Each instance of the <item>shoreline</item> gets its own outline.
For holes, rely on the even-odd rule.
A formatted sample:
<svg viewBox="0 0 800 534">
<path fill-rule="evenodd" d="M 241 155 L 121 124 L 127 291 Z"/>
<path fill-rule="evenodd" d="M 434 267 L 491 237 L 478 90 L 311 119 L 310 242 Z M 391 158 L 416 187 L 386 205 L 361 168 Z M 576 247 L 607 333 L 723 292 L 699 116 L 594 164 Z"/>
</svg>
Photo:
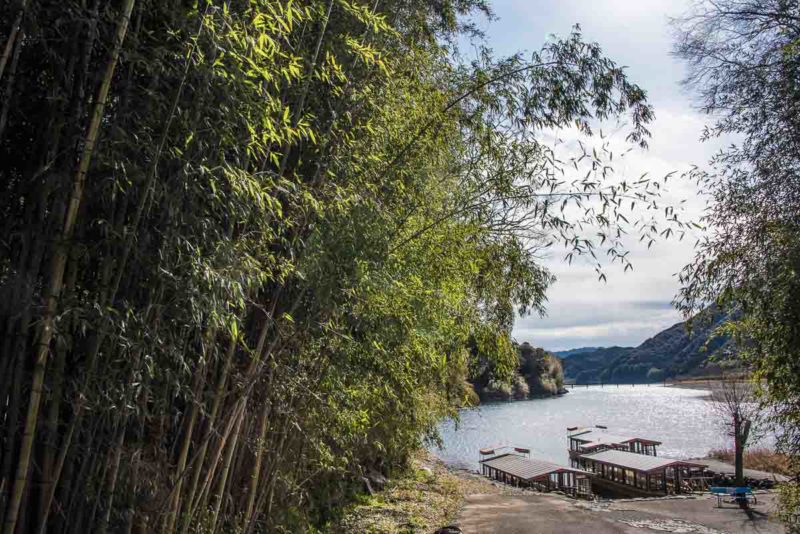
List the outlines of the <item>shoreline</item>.
<svg viewBox="0 0 800 534">
<path fill-rule="evenodd" d="M 674 387 L 683 389 L 702 390 L 711 390 L 715 385 L 719 383 L 719 379 L 707 379 L 697 380 L 693 379 L 691 380 L 683 380 L 672 382 L 667 382 L 663 385 L 666 387 Z"/>
<path fill-rule="evenodd" d="M 429 451 L 420 451 L 414 455 L 409 470 L 390 480 L 382 491 L 366 496 L 346 509 L 340 521 L 323 531 L 328 533 L 365 532 L 393 534 L 446 532 L 455 533 L 551 532 L 565 530 L 598 534 L 627 532 L 626 527 L 648 528 L 670 532 L 744 532 L 773 533 L 784 532 L 781 525 L 769 519 L 775 503 L 775 492 L 758 490 L 758 504 L 753 507 L 758 513 L 752 515 L 731 505 L 716 508 L 716 497 L 708 493 L 650 498 L 578 500 L 554 492 L 544 493 L 512 487 L 489 479 L 469 470 L 448 465 Z M 458 529 L 445 530 L 448 525 Z"/>
</svg>

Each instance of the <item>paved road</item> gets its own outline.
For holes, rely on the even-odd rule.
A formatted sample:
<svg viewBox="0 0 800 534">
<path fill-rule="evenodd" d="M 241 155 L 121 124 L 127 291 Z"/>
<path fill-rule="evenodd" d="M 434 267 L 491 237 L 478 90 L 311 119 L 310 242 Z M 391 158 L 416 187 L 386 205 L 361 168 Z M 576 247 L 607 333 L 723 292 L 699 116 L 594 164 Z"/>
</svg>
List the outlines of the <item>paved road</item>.
<svg viewBox="0 0 800 534">
<path fill-rule="evenodd" d="M 458 518 L 458 523 L 466 534 L 529 534 L 536 533 L 591 534 L 663 532 L 709 534 L 763 534 L 784 533 L 784 528 L 767 518 L 774 504 L 774 495 L 759 495 L 759 504 L 746 512 L 731 504 L 716 508 L 716 497 L 704 496 L 693 498 L 646 500 L 621 500 L 612 502 L 590 503 L 568 499 L 557 495 L 528 494 L 522 495 L 470 495 Z"/>
</svg>

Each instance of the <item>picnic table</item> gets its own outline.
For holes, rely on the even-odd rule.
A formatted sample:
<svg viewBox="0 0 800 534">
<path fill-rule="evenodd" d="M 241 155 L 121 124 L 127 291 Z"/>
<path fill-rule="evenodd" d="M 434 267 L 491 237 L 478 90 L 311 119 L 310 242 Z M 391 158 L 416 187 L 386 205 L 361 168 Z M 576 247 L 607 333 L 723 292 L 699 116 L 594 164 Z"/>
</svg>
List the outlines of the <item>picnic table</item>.
<svg viewBox="0 0 800 534">
<path fill-rule="evenodd" d="M 711 487 L 710 490 L 712 494 L 716 495 L 717 499 L 717 506 L 722 507 L 722 499 L 727 496 L 733 497 L 730 502 L 747 505 L 751 501 L 755 504 L 757 504 L 757 499 L 751 487 Z"/>
</svg>

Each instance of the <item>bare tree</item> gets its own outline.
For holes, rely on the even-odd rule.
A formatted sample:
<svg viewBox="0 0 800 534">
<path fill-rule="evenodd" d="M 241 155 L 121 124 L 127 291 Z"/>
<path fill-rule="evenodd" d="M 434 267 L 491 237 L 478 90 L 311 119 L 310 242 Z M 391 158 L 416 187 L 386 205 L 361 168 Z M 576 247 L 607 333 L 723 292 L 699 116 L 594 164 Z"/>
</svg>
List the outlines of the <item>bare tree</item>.
<svg viewBox="0 0 800 534">
<path fill-rule="evenodd" d="M 729 375 L 725 375 L 712 390 L 712 400 L 714 407 L 714 411 L 718 416 L 721 424 L 727 433 L 734 440 L 735 466 L 735 481 L 737 485 L 744 485 L 743 466 L 743 458 L 745 449 L 749 441 L 754 441 L 760 438 L 764 424 L 761 406 L 755 395 L 755 384 L 750 380 L 744 379 Z"/>
</svg>

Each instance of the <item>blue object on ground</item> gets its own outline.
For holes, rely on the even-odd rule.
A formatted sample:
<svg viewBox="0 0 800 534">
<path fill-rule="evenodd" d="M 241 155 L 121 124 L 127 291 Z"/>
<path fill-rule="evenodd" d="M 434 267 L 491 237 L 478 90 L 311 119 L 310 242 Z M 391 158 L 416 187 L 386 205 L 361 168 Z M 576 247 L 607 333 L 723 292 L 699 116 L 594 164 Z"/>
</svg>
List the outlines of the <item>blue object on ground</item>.
<svg viewBox="0 0 800 534">
<path fill-rule="evenodd" d="M 717 497 L 717 506 L 721 508 L 722 502 L 722 496 L 729 495 L 733 497 L 735 502 L 746 504 L 752 499 L 753 504 L 758 502 L 751 487 L 711 487 L 710 489 L 711 493 Z"/>
</svg>

